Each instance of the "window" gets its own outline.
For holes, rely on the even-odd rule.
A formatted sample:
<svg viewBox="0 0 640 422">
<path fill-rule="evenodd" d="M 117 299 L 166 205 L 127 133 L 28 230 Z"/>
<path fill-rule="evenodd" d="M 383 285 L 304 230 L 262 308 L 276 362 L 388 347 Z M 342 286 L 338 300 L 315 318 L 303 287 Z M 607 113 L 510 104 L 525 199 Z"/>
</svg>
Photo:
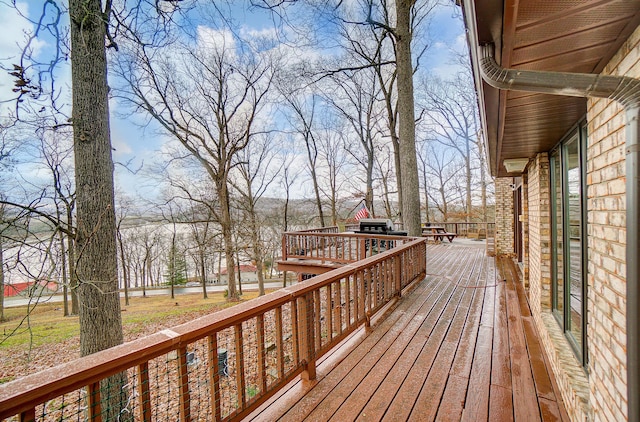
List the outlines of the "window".
<svg viewBox="0 0 640 422">
<path fill-rule="evenodd" d="M 552 311 L 572 346 L 576 355 L 583 365 L 586 365 L 586 273 L 585 268 L 586 246 L 586 204 L 584 199 L 586 195 L 586 130 L 584 125 L 578 125 L 552 152 L 550 156 L 551 213 L 552 289 Z"/>
</svg>

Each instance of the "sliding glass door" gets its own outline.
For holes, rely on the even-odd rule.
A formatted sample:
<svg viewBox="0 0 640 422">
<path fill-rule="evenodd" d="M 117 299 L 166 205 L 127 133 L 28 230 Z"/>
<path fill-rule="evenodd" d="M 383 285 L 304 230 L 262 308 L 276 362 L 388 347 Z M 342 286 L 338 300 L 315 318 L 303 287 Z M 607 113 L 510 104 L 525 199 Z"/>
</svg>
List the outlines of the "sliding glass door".
<svg viewBox="0 0 640 422">
<path fill-rule="evenodd" d="M 552 247 L 552 310 L 558 322 L 566 334 L 577 356 L 583 364 L 586 364 L 586 276 L 585 268 L 586 246 L 586 204 L 584 199 L 586 195 L 585 175 L 586 131 L 582 126 L 578 126 L 550 155 L 550 163 Z"/>
</svg>

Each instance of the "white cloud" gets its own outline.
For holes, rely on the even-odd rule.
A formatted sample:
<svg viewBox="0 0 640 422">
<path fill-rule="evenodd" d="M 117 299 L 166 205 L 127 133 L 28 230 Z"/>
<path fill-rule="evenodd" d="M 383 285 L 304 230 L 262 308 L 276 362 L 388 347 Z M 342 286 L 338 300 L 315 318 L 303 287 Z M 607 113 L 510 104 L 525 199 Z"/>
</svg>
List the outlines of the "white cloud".
<svg viewBox="0 0 640 422">
<path fill-rule="evenodd" d="M 114 150 L 114 156 L 119 157 L 128 155 L 133 153 L 133 149 L 128 145 L 127 141 L 125 141 L 119 137 L 112 137 L 112 143 Z"/>
<path fill-rule="evenodd" d="M 220 30 L 200 25 L 197 29 L 198 38 L 197 41 L 199 46 L 204 48 L 213 49 L 219 51 L 233 51 L 236 47 L 236 43 L 232 33 L 229 30 L 225 29 Z"/>
</svg>

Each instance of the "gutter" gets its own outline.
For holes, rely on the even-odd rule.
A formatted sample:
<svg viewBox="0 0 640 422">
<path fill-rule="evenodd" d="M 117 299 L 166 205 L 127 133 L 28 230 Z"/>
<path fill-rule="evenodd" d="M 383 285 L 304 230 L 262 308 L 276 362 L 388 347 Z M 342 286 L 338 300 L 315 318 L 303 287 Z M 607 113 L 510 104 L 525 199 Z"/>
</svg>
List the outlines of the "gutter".
<svg viewBox="0 0 640 422">
<path fill-rule="evenodd" d="M 523 91 L 568 96 L 605 98 L 618 101 L 624 106 L 626 117 L 626 141 L 625 145 L 626 183 L 626 258 L 627 358 L 627 383 L 628 421 L 640 422 L 640 327 L 640 140 L 640 80 L 623 76 L 505 69 L 499 66 L 494 59 L 493 45 L 483 45 L 478 48 L 478 62 L 482 77 L 488 84 L 498 89 Z"/>
</svg>

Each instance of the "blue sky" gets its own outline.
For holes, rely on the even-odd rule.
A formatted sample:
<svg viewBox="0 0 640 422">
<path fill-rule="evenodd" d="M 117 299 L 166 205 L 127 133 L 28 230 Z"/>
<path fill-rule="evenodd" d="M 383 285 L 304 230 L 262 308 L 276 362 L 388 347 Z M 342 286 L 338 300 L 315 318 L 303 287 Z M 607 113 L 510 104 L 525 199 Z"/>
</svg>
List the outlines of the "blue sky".
<svg viewBox="0 0 640 422">
<path fill-rule="evenodd" d="M 111 105 L 111 128 L 114 160 L 121 164 L 128 163 L 130 169 L 139 169 L 152 161 L 167 140 L 156 128 L 154 124 L 144 127 L 139 126 L 147 121 L 146 116 L 131 116 L 128 110 L 112 100 Z M 450 53 L 451 49 L 466 49 L 463 26 L 451 2 L 437 10 L 433 17 L 429 32 L 432 41 L 430 48 L 423 61 L 424 66 L 431 72 L 445 77 L 455 72 L 455 65 L 451 64 Z M 3 29 L 4 36 L 0 38 L 0 59 L 5 66 L 18 60 L 19 50 L 16 44 L 24 44 L 24 31 L 30 30 L 30 24 L 24 20 L 16 17 L 15 13 L 7 4 L 7 0 L 0 0 L 0 25 Z M 274 23 L 265 11 L 246 11 L 234 1 L 232 6 L 222 6 L 232 11 L 235 20 L 241 24 L 245 30 L 259 30 L 270 28 Z M 153 191 L 155 186 L 140 183 L 140 175 L 133 175 L 121 165 L 116 165 L 116 183 L 126 191 L 132 193 L 137 191 L 142 195 L 144 190 Z M 23 3 L 19 3 L 19 7 L 32 18 L 36 17 L 41 10 L 42 0 L 27 0 Z M 5 71 L 0 76 L 0 101 L 5 100 L 11 96 L 12 81 Z M 44 38 L 33 44 L 36 53 L 46 54 L 51 48 L 51 39 Z M 68 84 L 70 73 L 68 66 L 64 65 L 58 70 L 57 78 L 64 84 Z M 0 103 L 0 119 L 7 115 L 7 103 Z M 62 101 L 69 102 L 66 96 Z"/>
</svg>

